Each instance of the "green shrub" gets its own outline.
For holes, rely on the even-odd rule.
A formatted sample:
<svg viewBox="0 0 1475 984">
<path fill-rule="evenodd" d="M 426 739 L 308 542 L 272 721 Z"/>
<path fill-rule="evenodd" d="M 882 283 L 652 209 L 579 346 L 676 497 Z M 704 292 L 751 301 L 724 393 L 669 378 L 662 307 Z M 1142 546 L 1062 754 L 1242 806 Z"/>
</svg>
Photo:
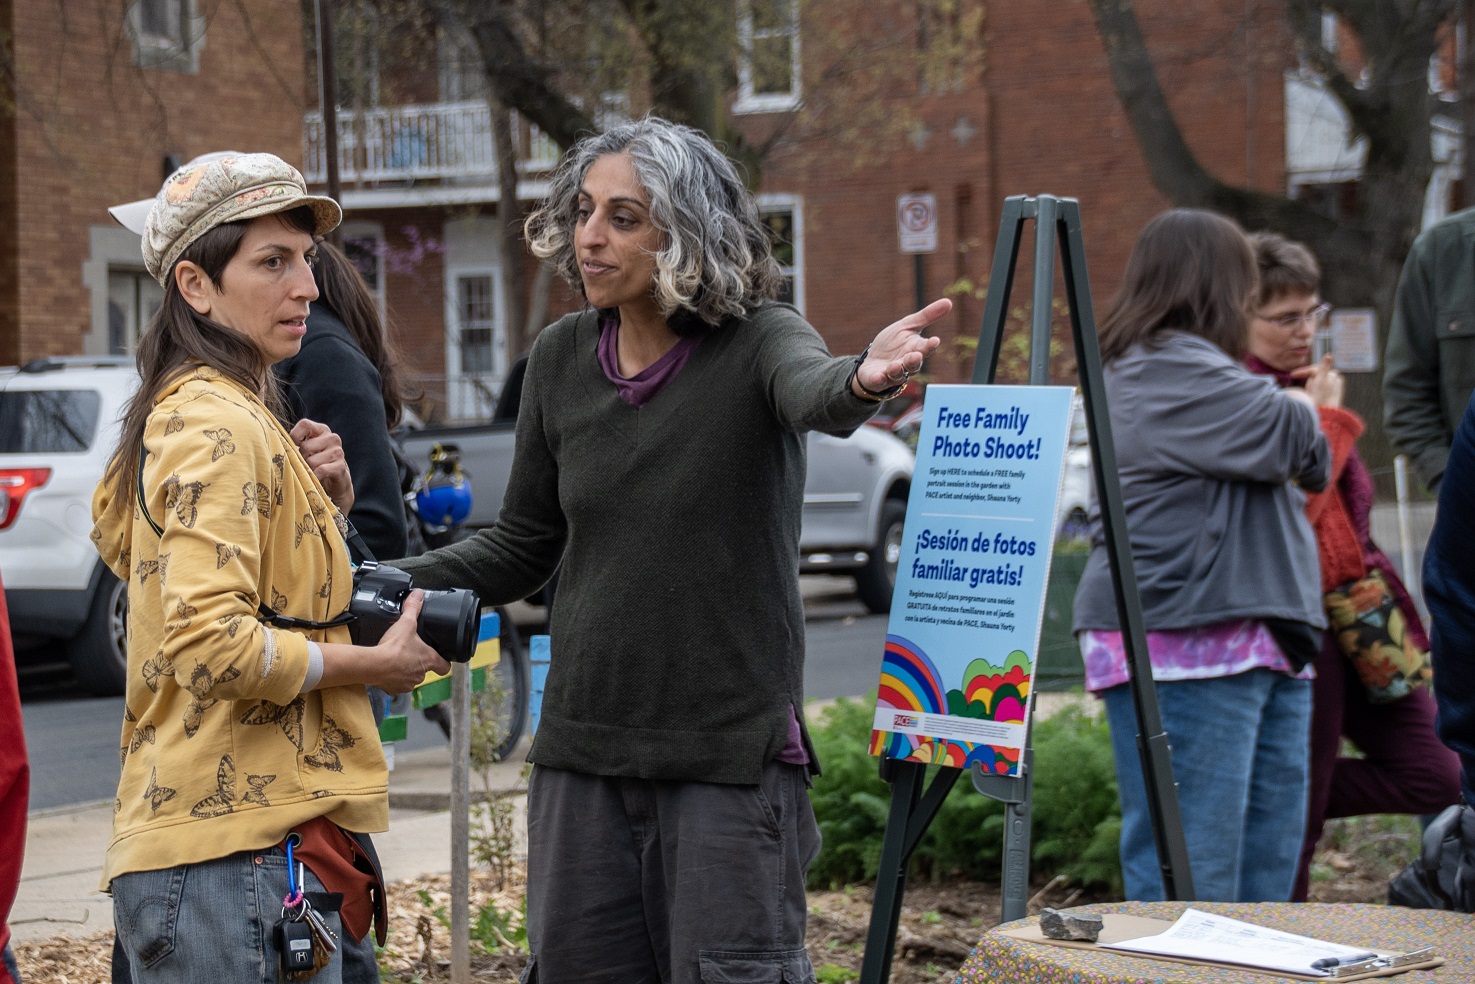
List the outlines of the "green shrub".
<svg viewBox="0 0 1475 984">
<path fill-rule="evenodd" d="M 824 711 L 822 723 L 811 729 L 811 737 L 824 772 L 811 789 L 811 799 L 823 841 L 821 852 L 809 870 L 809 883 L 813 886 L 837 886 L 875 876 L 889 805 L 889 786 L 879 778 L 877 760 L 868 754 L 873 703 L 841 699 Z"/>
<path fill-rule="evenodd" d="M 1061 873 L 1076 883 L 1120 888 L 1118 837 L 1121 824 L 1107 724 L 1071 707 L 1033 725 L 1035 776 L 1032 818 L 1032 872 L 1048 878 Z M 872 879 L 876 872 L 890 804 L 890 788 L 879 778 L 878 761 L 868 753 L 874 700 L 840 700 L 826 710 L 811 734 L 825 773 L 816 780 L 811 797 L 824 844 L 809 874 L 810 887 L 831 887 Z M 938 879 L 955 876 L 994 881 L 1001 876 L 1004 805 L 974 791 L 969 774 L 963 773 L 911 858 L 913 875 Z"/>
<path fill-rule="evenodd" d="M 1104 717 L 1091 717 L 1075 707 L 1068 707 L 1035 724 L 1033 735 L 1036 775 L 1033 791 L 1033 823 L 1032 862 L 1039 870 L 1061 874 L 1080 884 L 1121 889 L 1119 846 L 1121 818 L 1109 731 Z"/>
</svg>

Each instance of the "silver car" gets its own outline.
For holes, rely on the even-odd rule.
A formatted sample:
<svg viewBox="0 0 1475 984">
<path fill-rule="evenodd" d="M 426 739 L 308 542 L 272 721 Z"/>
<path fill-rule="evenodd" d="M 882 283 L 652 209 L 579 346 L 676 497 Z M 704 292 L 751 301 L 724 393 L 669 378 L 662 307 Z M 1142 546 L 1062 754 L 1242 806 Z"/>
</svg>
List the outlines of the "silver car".
<svg viewBox="0 0 1475 984">
<path fill-rule="evenodd" d="M 905 443 L 881 429 L 866 426 L 844 440 L 811 431 L 808 441 L 808 465 L 800 545 L 802 573 L 851 573 L 855 578 L 858 597 L 872 613 L 889 612 L 902 543 L 907 500 L 915 464 L 915 453 Z"/>
<path fill-rule="evenodd" d="M 132 359 L 63 358 L 40 360 L 19 368 L 0 368 L 0 563 L 16 649 L 29 657 L 66 657 L 81 688 L 98 695 L 122 694 L 126 666 L 127 588 L 102 563 L 90 539 L 92 495 L 117 440 L 123 405 L 138 385 Z"/>
</svg>

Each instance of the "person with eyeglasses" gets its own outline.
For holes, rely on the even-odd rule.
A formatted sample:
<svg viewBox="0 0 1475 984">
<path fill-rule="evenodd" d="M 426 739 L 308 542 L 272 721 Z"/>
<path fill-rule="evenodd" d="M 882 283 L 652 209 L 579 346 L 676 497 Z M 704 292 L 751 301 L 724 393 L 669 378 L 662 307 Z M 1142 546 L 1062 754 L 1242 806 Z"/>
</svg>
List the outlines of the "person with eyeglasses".
<svg viewBox="0 0 1475 984">
<path fill-rule="evenodd" d="M 1325 324 L 1330 307 L 1319 299 L 1320 267 L 1310 249 L 1274 232 L 1250 234 L 1261 278 L 1245 362 L 1250 371 L 1273 377 L 1283 387 L 1302 387 L 1313 373 L 1330 374 L 1337 395 L 1318 406 L 1321 427 L 1332 449 L 1333 476 L 1325 491 L 1308 496 L 1307 511 L 1318 543 L 1322 592 L 1335 590 L 1378 571 L 1396 604 L 1411 642 L 1423 653 L 1430 648 L 1419 615 L 1392 562 L 1370 539 L 1370 513 L 1374 498 L 1373 480 L 1354 446 L 1365 425 L 1355 413 L 1340 405 L 1341 382 L 1328 357 L 1314 361 L 1316 332 Z M 1440 743 L 1434 728 L 1435 706 L 1427 686 L 1387 703 L 1373 703 L 1331 629 L 1327 631 L 1313 665 L 1310 789 L 1306 829 L 1292 901 L 1307 901 L 1311 860 L 1327 818 L 1388 813 L 1435 814 L 1459 798 L 1458 758 Z M 1344 737 L 1360 752 L 1356 757 L 1340 755 Z"/>
<path fill-rule="evenodd" d="M 1396 451 L 1409 457 L 1418 476 L 1431 492 L 1437 492 L 1456 432 L 1475 388 L 1475 257 L 1475 209 L 1464 209 L 1434 224 L 1419 235 L 1406 258 L 1396 290 L 1385 351 L 1383 383 L 1385 430 Z"/>
</svg>

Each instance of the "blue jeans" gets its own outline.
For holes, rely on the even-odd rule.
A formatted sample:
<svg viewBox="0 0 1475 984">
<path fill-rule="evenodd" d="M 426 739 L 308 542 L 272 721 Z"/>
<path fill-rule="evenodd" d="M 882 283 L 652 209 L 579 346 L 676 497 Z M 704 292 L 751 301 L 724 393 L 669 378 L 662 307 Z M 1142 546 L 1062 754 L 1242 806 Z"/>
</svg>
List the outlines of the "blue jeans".
<svg viewBox="0 0 1475 984">
<path fill-rule="evenodd" d="M 274 984 L 281 980 L 280 959 L 274 943 L 274 925 L 279 921 L 288 883 L 285 852 L 276 847 L 239 853 L 201 863 L 122 875 L 112 880 L 115 929 L 134 984 Z M 323 912 L 324 920 L 339 937 L 339 946 L 328 965 L 312 979 L 315 984 L 379 984 L 379 976 L 371 934 L 360 941 L 349 940 L 343 931 L 338 912 Z M 322 884 L 311 870 L 306 870 L 306 892 L 324 892 Z M 114 967 L 115 982 L 121 969 Z"/>
<path fill-rule="evenodd" d="M 1234 902 L 1289 901 L 1306 822 L 1309 781 L 1309 737 L 1312 683 L 1266 669 L 1256 669 L 1233 676 L 1203 680 L 1160 682 L 1156 685 L 1163 723 L 1171 744 L 1171 757 L 1196 899 Z M 1163 900 L 1164 894 L 1136 741 L 1138 726 L 1128 684 L 1102 691 L 1110 726 L 1123 818 L 1120 852 L 1127 899 L 1148 901 Z"/>
<path fill-rule="evenodd" d="M 21 979 L 15 959 L 9 943 L 7 942 L 0 953 L 0 957 L 7 972 L 16 984 L 21 984 Z"/>
</svg>

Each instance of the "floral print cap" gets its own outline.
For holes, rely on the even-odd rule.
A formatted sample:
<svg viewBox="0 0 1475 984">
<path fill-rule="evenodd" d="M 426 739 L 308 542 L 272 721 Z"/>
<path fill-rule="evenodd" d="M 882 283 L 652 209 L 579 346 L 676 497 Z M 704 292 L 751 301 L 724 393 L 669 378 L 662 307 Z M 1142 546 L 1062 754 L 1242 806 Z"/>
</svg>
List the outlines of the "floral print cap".
<svg viewBox="0 0 1475 984">
<path fill-rule="evenodd" d="M 327 197 L 308 195 L 302 174 L 281 159 L 272 154 L 258 153 L 219 157 L 204 162 L 192 161 L 173 173 L 160 190 L 147 217 L 142 236 L 142 248 L 147 271 L 166 289 L 172 268 L 184 250 L 206 232 L 225 223 L 243 221 L 304 206 L 311 208 L 315 219 L 315 235 L 322 236 L 340 224 L 342 213 L 338 203 Z"/>
</svg>

